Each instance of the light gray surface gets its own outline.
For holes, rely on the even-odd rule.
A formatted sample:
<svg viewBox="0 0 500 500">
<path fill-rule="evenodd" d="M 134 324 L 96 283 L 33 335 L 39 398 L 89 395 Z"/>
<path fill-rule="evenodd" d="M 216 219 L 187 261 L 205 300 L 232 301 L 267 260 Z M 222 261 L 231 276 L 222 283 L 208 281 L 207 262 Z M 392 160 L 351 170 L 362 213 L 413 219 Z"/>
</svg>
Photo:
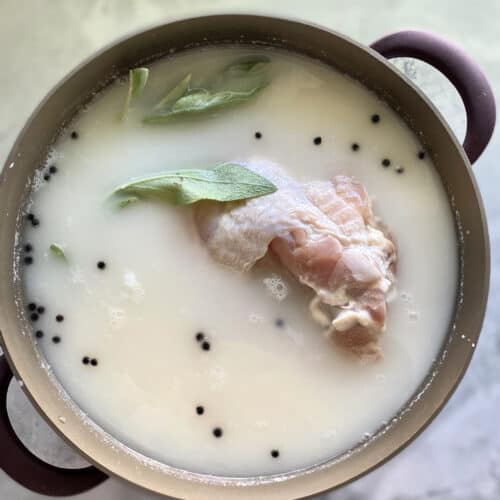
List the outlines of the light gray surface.
<svg viewBox="0 0 500 500">
<path fill-rule="evenodd" d="M 500 96 L 500 3 L 495 0 L 474 2 L 466 1 L 329 0 L 287 1 L 283 0 L 242 2 L 226 0 L 83 0 L 0 0 L 0 41 L 1 53 L 0 88 L 0 164 L 3 162 L 18 132 L 31 111 L 52 85 L 74 66 L 104 44 L 134 30 L 179 17 L 211 12 L 242 11 L 300 17 L 331 27 L 366 44 L 389 32 L 404 28 L 423 28 L 443 34 L 460 43 L 486 70 L 496 94 Z M 492 252 L 492 274 L 490 300 L 482 337 L 467 375 L 449 404 L 425 433 L 392 461 L 360 480 L 328 496 L 329 500 L 496 500 L 500 498 L 500 435 L 497 428 L 500 417 L 500 338 L 499 334 L 500 266 L 500 168 L 496 160 L 500 151 L 500 133 L 497 131 L 489 148 L 474 168 L 484 199 L 490 229 Z M 10 391 L 11 415 L 24 441 L 52 462 L 78 465 L 79 459 L 59 441 L 36 415 L 18 388 Z M 456 93 L 442 77 L 424 65 L 402 61 L 397 64 L 427 92 L 451 124 L 459 137 L 463 136 L 465 125 L 462 106 Z M 82 500 L 141 500 L 158 498 L 117 480 L 110 480 L 97 489 L 78 498 Z M 45 498 L 25 491 L 0 472 L 0 498 L 7 500 L 32 500 Z"/>
</svg>

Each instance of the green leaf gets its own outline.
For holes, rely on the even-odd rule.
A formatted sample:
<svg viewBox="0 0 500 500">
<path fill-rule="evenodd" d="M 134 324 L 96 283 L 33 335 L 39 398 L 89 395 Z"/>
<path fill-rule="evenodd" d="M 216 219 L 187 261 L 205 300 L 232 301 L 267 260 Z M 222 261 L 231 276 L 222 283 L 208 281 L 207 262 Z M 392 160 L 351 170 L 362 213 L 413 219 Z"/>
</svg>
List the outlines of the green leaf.
<svg viewBox="0 0 500 500">
<path fill-rule="evenodd" d="M 135 196 L 129 196 L 119 200 L 117 204 L 119 208 L 124 208 L 129 205 L 139 200 L 139 198 Z"/>
<path fill-rule="evenodd" d="M 246 91 L 258 85 L 263 86 L 268 83 L 267 66 L 271 61 L 269 57 L 262 55 L 251 55 L 240 58 L 226 66 L 215 84 L 214 84 L 218 91 L 225 90 L 242 91 Z"/>
<path fill-rule="evenodd" d="M 154 108 L 155 110 L 165 108 L 169 106 L 182 97 L 188 92 L 192 75 L 188 74 L 174 87 L 167 93 L 165 97 L 158 102 Z"/>
<path fill-rule="evenodd" d="M 66 256 L 64 251 L 60 245 L 53 243 L 55 244 L 51 244 L 49 248 L 53 255 L 61 259 L 66 260 Z"/>
<path fill-rule="evenodd" d="M 149 72 L 148 68 L 134 68 L 129 71 L 129 86 L 127 95 L 122 112 L 121 117 L 122 121 L 124 119 L 127 113 L 132 99 L 139 96 L 143 91 L 149 76 Z"/>
<path fill-rule="evenodd" d="M 262 55 L 249 55 L 236 60 L 231 63 L 224 68 L 223 73 L 227 75 L 240 77 L 245 75 L 252 71 L 260 70 L 267 64 L 271 61 L 269 57 Z"/>
<path fill-rule="evenodd" d="M 144 118 L 142 122 L 152 124 L 159 123 L 163 123 L 175 117 L 189 115 L 195 115 L 233 105 L 247 101 L 264 87 L 264 82 L 246 91 L 238 91 L 226 90 L 218 92 L 211 92 L 205 89 L 198 89 L 180 98 L 169 108 L 156 111 Z"/>
<path fill-rule="evenodd" d="M 243 166 L 238 164 L 226 163 L 211 169 L 189 169 L 165 172 L 153 176 L 136 179 L 131 182 L 118 187 L 113 194 L 134 196 L 142 199 L 155 198 L 177 205 L 186 205 L 202 200 L 213 200 L 223 202 L 241 200 L 260 196 L 272 193 L 277 190 L 276 186 L 266 179 Z"/>
<path fill-rule="evenodd" d="M 143 122 L 151 124 L 165 123 L 173 118 L 181 116 L 197 115 L 244 102 L 250 99 L 268 83 L 268 77 L 264 69 L 271 60 L 268 56 L 258 55 L 251 55 L 236 60 L 225 67 L 222 72 L 203 88 L 190 89 L 191 75 L 190 73 L 174 87 L 155 107 L 152 112 L 143 118 Z"/>
</svg>

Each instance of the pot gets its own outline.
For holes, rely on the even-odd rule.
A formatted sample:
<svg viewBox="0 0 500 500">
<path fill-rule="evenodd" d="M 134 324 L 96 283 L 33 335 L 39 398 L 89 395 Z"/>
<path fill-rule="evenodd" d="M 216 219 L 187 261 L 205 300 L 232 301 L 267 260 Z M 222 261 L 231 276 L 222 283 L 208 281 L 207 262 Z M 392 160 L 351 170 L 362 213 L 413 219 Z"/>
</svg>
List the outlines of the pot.
<svg viewBox="0 0 500 500">
<path fill-rule="evenodd" d="M 483 152 L 492 134 L 495 121 L 495 104 L 491 89 L 482 71 L 461 49 L 437 36 L 417 31 L 403 31 L 382 38 L 368 48 L 335 32 L 293 20 L 247 15 L 217 15 L 183 20 L 153 28 L 126 38 L 103 50 L 79 66 L 50 92 L 35 111 L 20 134 L 7 159 L 0 181 L 0 335 L 4 357 L 0 358 L 0 440 L 4 449 L 0 456 L 0 465 L 6 473 L 25 486 L 40 493 L 57 496 L 80 493 L 104 481 L 108 475 L 115 475 L 160 494 L 185 498 L 292 498 L 308 496 L 337 487 L 369 471 L 398 452 L 421 432 L 448 400 L 467 368 L 479 336 L 486 304 L 489 278 L 489 249 L 486 223 L 481 199 L 470 166 Z M 96 92 L 132 67 L 149 62 L 171 50 L 180 51 L 188 47 L 228 43 L 250 43 L 283 48 L 320 60 L 359 80 L 392 106 L 419 136 L 440 175 L 455 215 L 460 254 L 460 288 L 457 292 L 455 313 L 440 355 L 422 385 L 396 418 L 373 438 L 341 456 L 305 469 L 271 476 L 251 477 L 220 477 L 183 471 L 148 459 L 129 449 L 87 419 L 39 359 L 29 334 L 30 326 L 23 314 L 20 277 L 13 271 L 16 254 L 16 234 L 22 223 L 22 210 L 33 174 L 61 129 Z M 23 388 L 35 406 L 53 428 L 94 466 L 80 470 L 61 469 L 42 462 L 25 449 L 13 431 L 6 412 L 6 392 L 12 376 L 23 382 Z M 419 89 L 385 60 L 397 56 L 413 57 L 428 62 L 443 73 L 455 86 L 463 99 L 467 115 L 467 130 L 464 145 L 460 145 L 439 113 Z M 468 343 L 460 338 L 466 333 Z"/>
</svg>

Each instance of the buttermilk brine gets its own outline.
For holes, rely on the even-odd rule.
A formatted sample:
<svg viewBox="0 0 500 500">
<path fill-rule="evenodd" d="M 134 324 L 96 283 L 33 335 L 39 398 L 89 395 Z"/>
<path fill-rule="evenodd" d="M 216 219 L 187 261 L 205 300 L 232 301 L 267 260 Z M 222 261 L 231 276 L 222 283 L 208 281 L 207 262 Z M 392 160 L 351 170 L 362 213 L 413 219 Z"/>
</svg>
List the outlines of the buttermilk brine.
<svg viewBox="0 0 500 500">
<path fill-rule="evenodd" d="M 26 314 L 32 323 L 34 340 L 62 386 L 89 417 L 103 429 L 133 449 L 162 462 L 191 471 L 238 476 L 275 473 L 306 467 L 340 454 L 380 428 L 398 412 L 418 388 L 438 354 L 451 319 L 457 282 L 457 252 L 453 219 L 443 187 L 428 155 L 414 134 L 388 106 L 359 83 L 317 62 L 275 50 L 262 51 L 270 58 L 268 84 L 244 104 L 158 125 L 143 123 L 142 116 L 189 72 L 194 86 L 201 85 L 237 57 L 257 52 L 241 48 L 209 48 L 189 51 L 152 63 L 144 93 L 132 99 L 124 120 L 119 120 L 129 83 L 117 81 L 93 99 L 56 142 L 45 166 L 36 175 L 23 236 L 22 257 Z M 173 169 L 210 167 L 228 161 L 246 161 L 254 157 L 280 164 L 288 174 L 302 182 L 330 179 L 337 174 L 357 177 L 372 198 L 374 211 L 389 229 L 397 249 L 396 285 L 388 298 L 386 330 L 380 341 L 383 355 L 378 361 L 350 356 L 324 336 L 309 314 L 310 292 L 278 265 L 262 262 L 246 273 L 236 272 L 213 260 L 193 223 L 192 208 L 145 199 L 120 209 L 108 203 L 111 191 L 133 178 Z"/>
</svg>

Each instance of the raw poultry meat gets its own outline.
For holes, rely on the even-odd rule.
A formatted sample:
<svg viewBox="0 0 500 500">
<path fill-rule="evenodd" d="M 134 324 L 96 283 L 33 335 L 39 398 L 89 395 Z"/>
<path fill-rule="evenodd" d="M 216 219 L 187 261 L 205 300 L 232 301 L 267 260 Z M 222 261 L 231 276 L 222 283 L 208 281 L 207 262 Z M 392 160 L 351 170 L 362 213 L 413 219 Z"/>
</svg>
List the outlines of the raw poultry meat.
<svg viewBox="0 0 500 500">
<path fill-rule="evenodd" d="M 285 267 L 303 284 L 314 290 L 315 295 L 310 305 L 311 315 L 339 345 L 356 354 L 376 357 L 380 355 L 379 338 L 385 328 L 387 294 L 393 285 L 396 250 L 392 240 L 373 215 L 370 199 L 361 183 L 352 177 L 336 176 L 330 181 L 318 181 L 301 184 L 287 174 L 280 166 L 265 161 L 253 161 L 244 165 L 272 182 L 279 188 L 274 194 L 233 203 L 201 202 L 195 209 L 195 220 L 200 234 L 212 256 L 218 261 L 237 270 L 246 271 L 269 252 L 274 253 Z"/>
</svg>

